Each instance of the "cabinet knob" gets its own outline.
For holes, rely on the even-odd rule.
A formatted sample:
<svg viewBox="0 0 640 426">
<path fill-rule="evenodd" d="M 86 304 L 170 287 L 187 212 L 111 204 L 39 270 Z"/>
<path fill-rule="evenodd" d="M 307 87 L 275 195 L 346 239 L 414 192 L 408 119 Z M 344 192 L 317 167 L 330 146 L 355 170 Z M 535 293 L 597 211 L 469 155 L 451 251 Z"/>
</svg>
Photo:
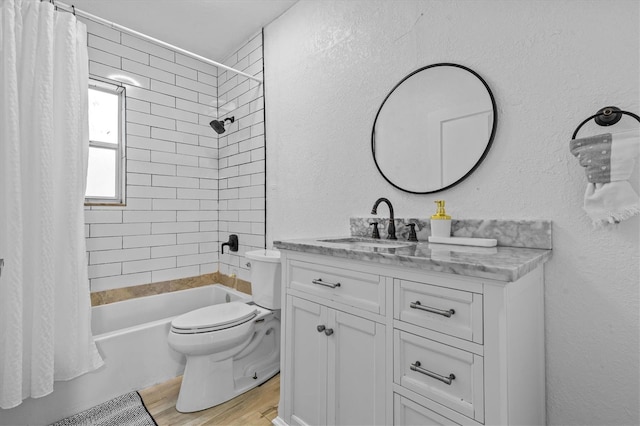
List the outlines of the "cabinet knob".
<svg viewBox="0 0 640 426">
<path fill-rule="evenodd" d="M 325 330 L 324 331 L 325 335 L 328 336 L 332 335 L 334 333 L 333 329 L 329 328 Z"/>
<path fill-rule="evenodd" d="M 323 325 L 318 325 L 317 327 L 317 331 L 320 332 L 321 332 L 325 331 L 326 327 Z"/>
</svg>

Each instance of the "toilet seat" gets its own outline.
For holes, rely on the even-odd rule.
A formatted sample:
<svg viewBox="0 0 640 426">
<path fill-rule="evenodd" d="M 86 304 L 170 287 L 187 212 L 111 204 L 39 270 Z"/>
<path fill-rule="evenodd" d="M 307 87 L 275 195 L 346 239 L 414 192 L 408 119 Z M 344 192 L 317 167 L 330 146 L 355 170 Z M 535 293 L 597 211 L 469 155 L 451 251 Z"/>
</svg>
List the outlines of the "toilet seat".
<svg viewBox="0 0 640 426">
<path fill-rule="evenodd" d="M 174 319 L 171 324 L 171 332 L 179 334 L 197 334 L 204 333 L 226 329 L 242 324 L 255 318 L 258 313 L 258 309 L 254 306 L 241 302 L 230 302 L 228 303 L 218 304 L 199 309 L 180 316 Z"/>
</svg>

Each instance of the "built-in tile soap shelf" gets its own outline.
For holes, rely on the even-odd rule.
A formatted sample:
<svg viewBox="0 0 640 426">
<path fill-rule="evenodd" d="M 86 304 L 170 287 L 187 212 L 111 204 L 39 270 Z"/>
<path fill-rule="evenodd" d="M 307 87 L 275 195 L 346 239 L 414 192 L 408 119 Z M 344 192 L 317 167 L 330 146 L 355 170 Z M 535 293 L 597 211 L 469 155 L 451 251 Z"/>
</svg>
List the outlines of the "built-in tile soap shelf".
<svg viewBox="0 0 640 426">
<path fill-rule="evenodd" d="M 458 220 L 452 219 L 452 236 L 457 237 L 488 238 L 496 239 L 499 246 L 545 249 L 552 249 L 552 222 L 548 220 L 478 220 L 472 219 Z M 396 234 L 399 240 L 407 240 L 410 232 L 409 223 L 414 223 L 417 236 L 419 242 L 426 242 L 431 234 L 430 223 L 430 218 L 395 218 Z M 378 221 L 381 238 L 386 238 L 386 231 L 389 219 L 376 216 L 350 218 L 350 230 L 352 236 L 371 237 L 371 229 L 370 222 Z"/>
</svg>

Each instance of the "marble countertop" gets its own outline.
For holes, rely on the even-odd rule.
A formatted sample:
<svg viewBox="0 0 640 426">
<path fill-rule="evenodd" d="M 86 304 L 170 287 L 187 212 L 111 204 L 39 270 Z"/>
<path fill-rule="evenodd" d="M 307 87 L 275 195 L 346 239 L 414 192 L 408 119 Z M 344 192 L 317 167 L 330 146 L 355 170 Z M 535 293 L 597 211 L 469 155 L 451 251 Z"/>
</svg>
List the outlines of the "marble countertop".
<svg viewBox="0 0 640 426">
<path fill-rule="evenodd" d="M 356 238 L 363 242 L 408 244 L 403 247 L 366 247 L 357 242 L 349 243 L 326 242 L 321 240 L 348 238 L 354 237 L 313 238 L 279 241 L 274 241 L 274 246 L 279 249 L 325 255 L 362 261 L 368 261 L 388 265 L 394 265 L 479 278 L 486 278 L 508 282 L 515 281 L 551 258 L 553 250 L 515 247 L 475 247 L 425 243 L 410 243 L 406 241 L 375 240 L 363 238 Z"/>
</svg>

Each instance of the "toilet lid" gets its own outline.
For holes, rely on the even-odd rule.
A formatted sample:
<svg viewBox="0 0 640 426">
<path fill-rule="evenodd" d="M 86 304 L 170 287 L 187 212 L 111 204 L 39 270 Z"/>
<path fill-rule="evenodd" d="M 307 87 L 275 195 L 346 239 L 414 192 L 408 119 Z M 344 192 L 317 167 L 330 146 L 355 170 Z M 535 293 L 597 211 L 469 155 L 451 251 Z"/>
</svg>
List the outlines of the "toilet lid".
<svg viewBox="0 0 640 426">
<path fill-rule="evenodd" d="M 242 302 L 228 302 L 230 303 L 218 304 L 199 309 L 193 311 L 175 318 L 172 322 L 172 330 L 177 333 L 200 333 L 219 330 L 231 327 L 248 321 L 255 317 L 258 311 L 255 307 Z"/>
</svg>

